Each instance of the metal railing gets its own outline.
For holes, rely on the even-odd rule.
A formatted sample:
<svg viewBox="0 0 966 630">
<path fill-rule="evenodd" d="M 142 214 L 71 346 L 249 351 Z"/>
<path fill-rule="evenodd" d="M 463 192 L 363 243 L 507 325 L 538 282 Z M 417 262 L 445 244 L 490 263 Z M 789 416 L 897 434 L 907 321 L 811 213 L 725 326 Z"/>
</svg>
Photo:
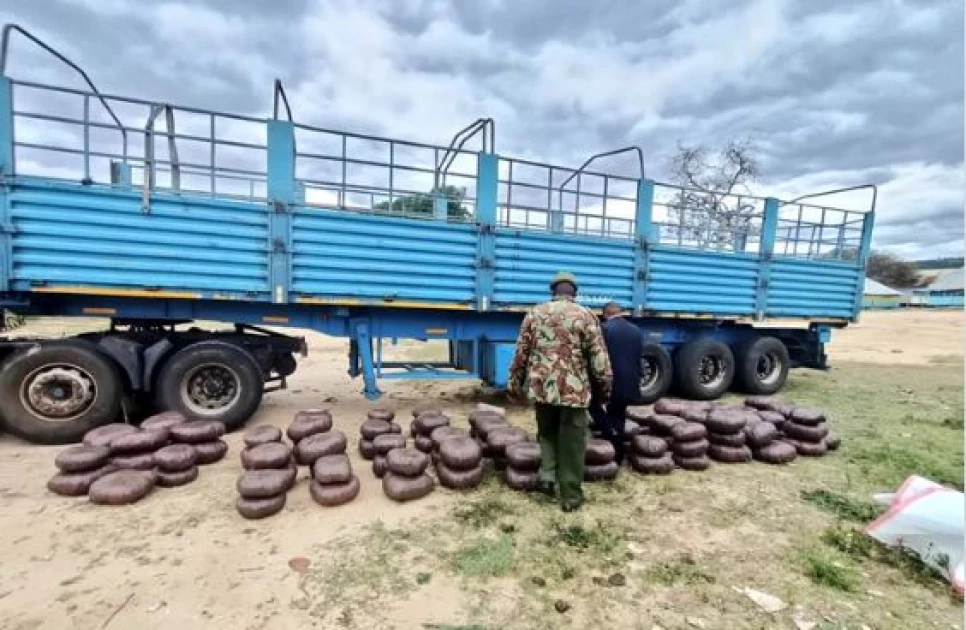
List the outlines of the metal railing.
<svg viewBox="0 0 966 630">
<path fill-rule="evenodd" d="M 874 212 L 877 200 L 877 187 L 873 185 L 859 185 L 804 195 L 780 204 L 774 249 L 774 255 L 811 259 L 854 261 L 858 258 L 863 242 L 865 221 L 868 214 Z M 802 200 L 842 195 L 865 190 L 871 192 L 868 210 L 850 210 L 818 204 L 802 203 Z"/>
<path fill-rule="evenodd" d="M 759 252 L 764 219 L 765 198 L 750 195 L 719 192 L 662 183 L 654 185 L 654 197 L 652 213 L 652 223 L 657 243 L 685 248 L 743 253 Z"/>
</svg>

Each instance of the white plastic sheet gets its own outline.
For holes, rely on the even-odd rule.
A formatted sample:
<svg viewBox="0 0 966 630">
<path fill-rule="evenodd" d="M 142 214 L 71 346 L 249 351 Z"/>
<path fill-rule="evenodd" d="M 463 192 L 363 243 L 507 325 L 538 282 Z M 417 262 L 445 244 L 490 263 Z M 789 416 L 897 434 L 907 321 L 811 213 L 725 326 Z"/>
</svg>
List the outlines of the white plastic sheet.
<svg viewBox="0 0 966 630">
<path fill-rule="evenodd" d="M 910 476 L 895 493 L 876 495 L 875 500 L 889 505 L 888 510 L 865 529 L 868 534 L 886 545 L 903 547 L 915 553 L 926 563 L 935 568 L 949 580 L 957 591 L 962 595 L 966 581 L 964 574 L 964 494 L 918 476 Z"/>
</svg>

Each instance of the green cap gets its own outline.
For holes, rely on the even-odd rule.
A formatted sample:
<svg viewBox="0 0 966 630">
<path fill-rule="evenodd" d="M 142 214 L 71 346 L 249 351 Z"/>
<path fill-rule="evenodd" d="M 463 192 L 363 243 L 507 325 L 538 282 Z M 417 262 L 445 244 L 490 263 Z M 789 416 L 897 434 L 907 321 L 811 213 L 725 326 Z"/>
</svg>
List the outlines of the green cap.
<svg viewBox="0 0 966 630">
<path fill-rule="evenodd" d="M 564 282 L 570 283 L 576 288 L 578 288 L 578 284 L 576 278 L 572 273 L 566 272 L 558 272 L 553 278 L 550 283 L 550 289 L 553 291 L 557 284 Z"/>
</svg>

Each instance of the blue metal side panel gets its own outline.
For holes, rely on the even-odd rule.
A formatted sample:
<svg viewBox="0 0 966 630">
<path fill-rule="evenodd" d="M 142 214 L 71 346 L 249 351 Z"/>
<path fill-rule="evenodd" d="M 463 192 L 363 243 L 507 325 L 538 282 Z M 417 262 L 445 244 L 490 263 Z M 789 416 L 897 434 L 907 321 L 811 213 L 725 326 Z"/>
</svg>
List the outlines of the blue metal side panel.
<svg viewBox="0 0 966 630">
<path fill-rule="evenodd" d="M 549 282 L 557 272 L 566 271 L 574 273 L 580 285 L 580 302 L 591 307 L 599 307 L 612 300 L 628 305 L 632 304 L 635 263 L 635 251 L 633 242 L 608 239 L 600 239 L 570 235 L 565 236 L 522 231 L 498 231 L 496 237 L 496 266 L 494 302 L 502 306 L 530 305 L 548 300 L 549 294 Z"/>
<path fill-rule="evenodd" d="M 862 271 L 852 263 L 779 258 L 774 259 L 771 265 L 767 304 L 767 315 L 773 317 L 853 318 L 857 307 L 861 302 L 861 297 L 856 295 L 862 285 Z"/>
<path fill-rule="evenodd" d="M 724 316 L 753 316 L 755 309 L 759 263 L 757 255 L 709 252 L 663 247 L 652 247 L 649 252 L 647 302 L 645 306 L 647 311 L 704 314 Z"/>
<path fill-rule="evenodd" d="M 926 304 L 930 307 L 942 307 L 949 308 L 958 307 L 960 308 L 964 306 L 964 296 L 960 295 L 956 296 L 952 295 L 930 295 L 927 296 Z"/>
<path fill-rule="evenodd" d="M 425 220 L 400 219 L 313 208 L 297 208 L 293 214 L 293 292 L 299 297 L 331 299 L 369 299 L 453 303 L 475 307 L 477 235 L 474 225 Z"/>
<path fill-rule="evenodd" d="M 98 186 L 62 186 L 18 178 L 9 195 L 11 221 L 13 225 L 13 280 L 15 289 L 78 287 L 109 289 L 157 289 L 204 294 L 242 294 L 247 298 L 263 299 L 268 297 L 267 238 L 267 208 L 262 204 L 181 198 L 174 195 L 154 195 L 150 214 L 142 214 L 140 197 L 136 194 Z"/>
</svg>

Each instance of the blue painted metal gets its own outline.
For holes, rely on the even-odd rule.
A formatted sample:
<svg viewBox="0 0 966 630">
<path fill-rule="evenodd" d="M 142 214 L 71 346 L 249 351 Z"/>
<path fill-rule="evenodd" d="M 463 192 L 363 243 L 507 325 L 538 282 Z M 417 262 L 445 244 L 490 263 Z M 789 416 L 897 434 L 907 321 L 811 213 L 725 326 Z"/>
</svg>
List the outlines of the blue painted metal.
<svg viewBox="0 0 966 630">
<path fill-rule="evenodd" d="M 774 198 L 767 198 L 765 202 L 760 245 L 758 278 L 755 309 L 755 318 L 760 321 L 766 318 L 768 285 L 769 287 L 771 261 L 773 257 L 775 241 L 779 216 L 779 200 Z"/>
<path fill-rule="evenodd" d="M 646 312 L 655 313 L 676 313 L 681 312 L 703 314 L 718 317 L 749 317 L 755 312 L 757 281 L 759 262 L 757 255 L 685 250 L 664 246 L 649 249 L 648 298 Z"/>
<path fill-rule="evenodd" d="M 292 261 L 291 253 L 292 231 L 290 209 L 296 203 L 295 168 L 295 146 L 294 123 L 276 120 L 268 120 L 267 125 L 268 140 L 267 159 L 267 185 L 269 202 L 273 211 L 269 214 L 268 225 L 269 279 L 272 301 L 278 305 L 288 302 L 292 275 L 291 271 Z"/>
<path fill-rule="evenodd" d="M 9 198 L 10 188 L 8 180 L 14 173 L 13 102 L 12 84 L 8 78 L 0 76 L 0 258 L 0 293 L 8 289 L 12 271 L 12 235 L 14 228 L 10 218 Z"/>
<path fill-rule="evenodd" d="M 772 263 L 767 298 L 767 315 L 774 317 L 812 318 L 816 319 L 831 318 L 851 319 L 855 317 L 857 305 L 861 304 L 862 283 L 861 272 L 852 262 L 824 261 L 776 257 Z"/>
<path fill-rule="evenodd" d="M 498 173 L 499 157 L 489 153 L 481 153 L 478 158 L 477 179 L 477 222 L 480 230 L 477 241 L 476 282 L 476 308 L 481 311 L 490 311 L 494 295 L 494 269 L 496 253 L 494 231 L 497 218 L 496 213 L 498 190 Z"/>
<path fill-rule="evenodd" d="M 870 212 L 863 218 L 862 229 L 862 236 L 858 254 L 855 262 L 857 279 L 851 319 L 858 320 L 858 314 L 861 310 L 865 279 L 865 271 L 871 250 L 871 240 L 874 223 L 874 213 Z"/>
<path fill-rule="evenodd" d="M 636 230 L 635 239 L 635 266 L 633 274 L 633 307 L 635 312 L 639 314 L 646 308 L 648 280 L 648 251 L 655 242 L 652 223 L 654 192 L 654 182 L 642 178 L 638 183 L 637 201 L 635 226 Z"/>
<path fill-rule="evenodd" d="M 374 400 L 381 396 L 381 392 L 378 387 L 372 351 L 372 338 L 370 334 L 369 323 L 365 320 L 352 322 L 352 335 L 357 347 L 364 381 L 364 388 L 363 392 L 367 399 Z"/>
</svg>

